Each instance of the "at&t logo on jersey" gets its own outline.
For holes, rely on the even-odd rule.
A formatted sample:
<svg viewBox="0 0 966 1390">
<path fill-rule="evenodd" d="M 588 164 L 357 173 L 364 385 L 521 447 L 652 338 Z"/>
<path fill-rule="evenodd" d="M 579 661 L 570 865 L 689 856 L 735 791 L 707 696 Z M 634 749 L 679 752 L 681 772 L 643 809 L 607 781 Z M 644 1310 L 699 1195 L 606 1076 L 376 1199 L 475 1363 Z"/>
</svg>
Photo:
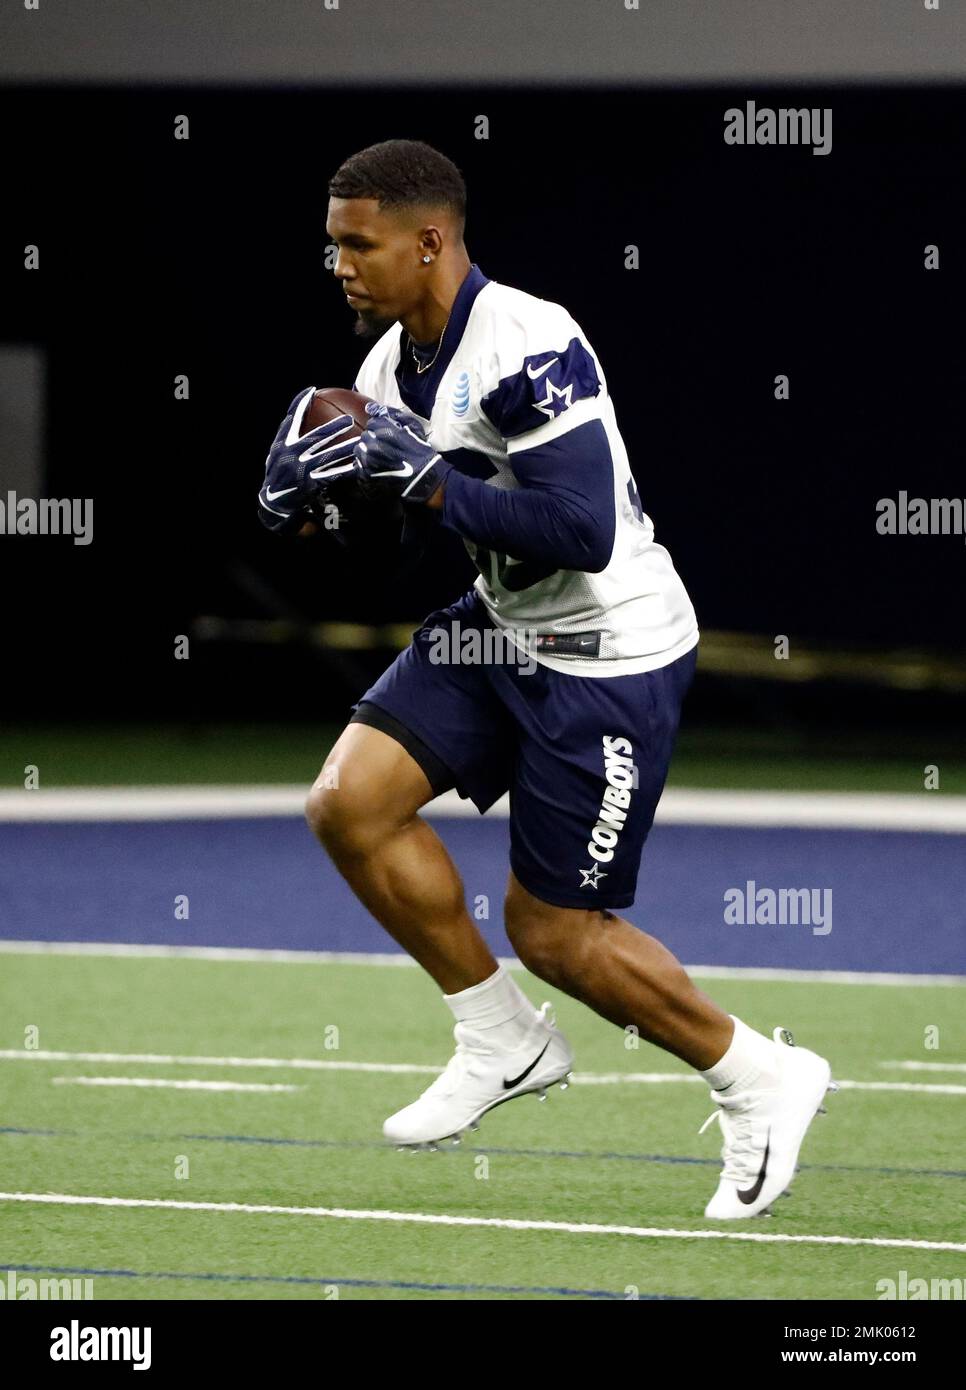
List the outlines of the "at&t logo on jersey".
<svg viewBox="0 0 966 1390">
<path fill-rule="evenodd" d="M 631 795 L 636 779 L 632 758 L 633 748 L 630 740 L 622 736 L 604 736 L 602 742 L 604 755 L 606 786 L 598 818 L 587 846 L 589 854 L 598 864 L 610 862 L 613 858 L 621 830 L 626 822 Z M 581 885 L 597 887 L 598 879 L 604 876 L 595 865 L 591 870 L 581 870 L 585 880 Z"/>
<path fill-rule="evenodd" d="M 458 417 L 466 416 L 470 402 L 470 381 L 469 374 L 463 370 L 456 379 L 452 396 L 452 406 L 453 414 Z"/>
</svg>

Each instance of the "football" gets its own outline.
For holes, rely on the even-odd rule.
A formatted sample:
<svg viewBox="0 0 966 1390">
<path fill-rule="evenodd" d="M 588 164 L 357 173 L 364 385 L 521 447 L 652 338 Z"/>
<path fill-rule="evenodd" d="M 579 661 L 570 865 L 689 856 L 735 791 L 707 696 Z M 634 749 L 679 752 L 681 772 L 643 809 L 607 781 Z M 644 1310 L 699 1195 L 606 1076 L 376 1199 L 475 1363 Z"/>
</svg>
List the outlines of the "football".
<svg viewBox="0 0 966 1390">
<path fill-rule="evenodd" d="M 402 515 L 401 504 L 395 499 L 368 500 L 358 493 L 354 478 L 350 475 L 335 482 L 307 507 L 313 520 L 307 520 L 299 534 L 305 536 L 316 535 L 321 528 L 329 531 L 344 545 L 357 546 L 367 534 L 373 543 L 386 546 L 390 540 L 397 542 Z M 317 389 L 303 417 L 300 438 L 312 429 L 341 415 L 349 415 L 354 422 L 348 437 L 352 439 L 360 437 L 370 423 L 364 407 L 372 399 L 350 389 L 331 387 Z M 332 528 L 332 503 L 338 507 L 338 527 Z"/>
<path fill-rule="evenodd" d="M 349 438 L 358 438 L 364 431 L 368 423 L 365 407 L 370 398 L 349 389 L 332 387 L 317 389 L 303 417 L 300 438 L 314 428 L 344 414 L 351 415 L 353 425 Z M 320 498 L 317 503 L 310 504 L 309 509 L 313 519 L 306 522 L 300 532 L 302 536 L 315 535 L 324 523 L 326 501 Z M 348 480 L 341 486 L 336 486 L 336 496 L 341 496 L 343 519 L 347 497 L 352 490 Z"/>
<path fill-rule="evenodd" d="M 359 437 L 367 427 L 369 419 L 364 408 L 371 399 L 358 392 L 342 388 L 318 388 L 303 418 L 301 435 L 345 413 L 352 417 L 355 427 L 350 437 Z"/>
</svg>

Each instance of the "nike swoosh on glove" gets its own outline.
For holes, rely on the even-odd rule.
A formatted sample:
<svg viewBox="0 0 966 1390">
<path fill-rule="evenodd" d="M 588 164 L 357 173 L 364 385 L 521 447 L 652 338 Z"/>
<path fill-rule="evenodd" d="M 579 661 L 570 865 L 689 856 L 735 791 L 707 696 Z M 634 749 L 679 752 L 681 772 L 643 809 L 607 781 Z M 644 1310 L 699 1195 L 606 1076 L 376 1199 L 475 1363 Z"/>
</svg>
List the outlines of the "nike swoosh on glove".
<svg viewBox="0 0 966 1390">
<path fill-rule="evenodd" d="M 265 480 L 259 494 L 259 519 L 266 528 L 274 532 L 292 530 L 303 521 L 305 507 L 337 479 L 352 475 L 354 471 L 353 422 L 349 415 L 341 415 L 300 436 L 303 419 L 317 388 L 309 387 L 300 392 L 291 402 L 266 459 Z"/>
<path fill-rule="evenodd" d="M 393 494 L 408 502 L 427 502 L 437 490 L 452 467 L 427 440 L 422 422 L 413 413 L 371 403 L 365 406 L 371 422 L 354 447 L 356 474 L 361 490 L 369 495 Z"/>
</svg>

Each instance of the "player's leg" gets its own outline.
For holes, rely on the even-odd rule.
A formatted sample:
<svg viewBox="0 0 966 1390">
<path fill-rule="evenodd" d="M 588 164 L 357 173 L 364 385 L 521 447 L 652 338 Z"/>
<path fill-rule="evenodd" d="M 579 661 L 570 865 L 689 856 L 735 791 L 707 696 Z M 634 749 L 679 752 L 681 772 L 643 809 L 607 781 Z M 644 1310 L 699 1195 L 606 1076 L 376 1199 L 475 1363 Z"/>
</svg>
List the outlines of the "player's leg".
<svg viewBox="0 0 966 1390">
<path fill-rule="evenodd" d="M 634 1026 L 640 1035 L 694 1066 L 710 1084 L 725 1138 L 723 1179 L 705 1214 L 714 1217 L 750 1216 L 763 1209 L 788 1186 L 802 1139 L 830 1081 L 828 1062 L 805 1049 L 787 1046 L 765 1036 L 720 1009 L 694 985 L 670 951 L 617 915 L 633 901 L 642 852 L 664 784 L 683 701 L 694 668 L 693 652 L 664 668 L 627 678 L 578 678 L 542 668 L 529 675 L 500 672 L 503 698 L 515 708 L 522 733 L 511 797 L 511 878 L 506 907 L 507 934 L 525 965 L 620 1027 Z"/>
<path fill-rule="evenodd" d="M 467 910 L 460 875 L 435 831 L 416 813 L 437 794 L 426 772 L 401 743 L 381 730 L 355 721 L 349 724 L 334 746 L 307 799 L 306 813 L 310 826 L 351 888 L 385 930 L 430 974 L 445 994 L 454 994 L 488 979 L 499 968 Z"/>
<path fill-rule="evenodd" d="M 765 1211 L 792 1180 L 802 1140 L 828 1089 L 835 1089 L 827 1061 L 810 1050 L 791 1046 L 790 1034 L 777 1027 L 771 1040 L 723 1011 L 695 987 L 677 960 L 662 944 L 608 910 L 560 908 L 534 897 L 512 873 L 506 903 L 506 929 L 518 956 L 531 971 L 622 1028 L 635 1027 L 640 1036 L 681 1058 L 700 1072 L 709 1083 L 724 1138 L 724 1165 L 716 1192 L 704 1211 L 708 1218 L 743 1219 Z"/>
<path fill-rule="evenodd" d="M 642 853 L 666 779 L 684 697 L 692 679 L 697 655 L 694 649 L 666 667 L 627 677 L 579 677 L 549 669 L 500 671 L 500 694 L 516 713 L 522 732 L 511 797 L 511 873 L 506 905 L 506 928 L 515 950 L 534 973 L 553 982 L 620 1027 L 634 1026 L 642 1036 L 703 1071 L 715 1064 L 732 1043 L 733 1020 L 695 987 L 668 948 L 617 915 L 618 910 L 633 903 Z"/>
<path fill-rule="evenodd" d="M 634 1027 L 642 1038 L 674 1054 L 699 1071 L 710 1068 L 725 1055 L 734 1034 L 734 1020 L 695 986 L 675 956 L 659 941 L 607 909 L 559 907 L 536 898 L 511 871 L 505 907 L 506 931 L 517 955 L 531 972 L 583 1003 L 620 1028 Z"/>
<path fill-rule="evenodd" d="M 497 964 L 467 912 L 460 877 L 439 837 L 417 812 L 438 793 L 454 787 L 484 810 L 508 788 L 514 753 L 514 731 L 478 667 L 460 663 L 458 640 L 453 662 L 443 661 L 435 634 L 472 627 L 479 621 L 475 594 L 429 618 L 412 643 L 360 702 L 353 720 L 335 746 L 309 797 L 307 818 L 346 880 L 380 923 L 436 980 L 455 1019 L 456 1053 L 440 1077 L 413 1103 L 386 1120 L 384 1134 L 398 1143 L 424 1144 L 461 1133 L 492 1105 L 565 1078 L 572 1062 L 571 1049 L 544 1010 L 538 1013 L 509 973 Z"/>
</svg>

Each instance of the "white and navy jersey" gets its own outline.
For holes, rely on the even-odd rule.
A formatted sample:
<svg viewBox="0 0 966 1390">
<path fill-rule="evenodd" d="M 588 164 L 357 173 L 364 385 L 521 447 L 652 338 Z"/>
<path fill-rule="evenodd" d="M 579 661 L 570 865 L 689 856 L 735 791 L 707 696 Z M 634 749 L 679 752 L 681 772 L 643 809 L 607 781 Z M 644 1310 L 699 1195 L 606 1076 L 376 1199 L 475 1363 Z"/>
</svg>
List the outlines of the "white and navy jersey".
<svg viewBox="0 0 966 1390">
<path fill-rule="evenodd" d="M 379 338 L 360 368 L 353 388 L 384 404 L 405 406 L 425 421 L 430 442 L 455 468 L 447 476 L 442 520 L 460 534 L 480 572 L 475 587 L 495 624 L 516 634 L 536 660 L 554 669 L 587 676 L 625 675 L 669 665 L 699 641 L 694 609 L 666 549 L 655 542 L 653 524 L 643 510 L 600 364 L 581 328 L 563 307 L 486 278 L 474 263 L 460 287 L 435 360 L 420 374 L 405 328 L 396 324 Z"/>
</svg>

